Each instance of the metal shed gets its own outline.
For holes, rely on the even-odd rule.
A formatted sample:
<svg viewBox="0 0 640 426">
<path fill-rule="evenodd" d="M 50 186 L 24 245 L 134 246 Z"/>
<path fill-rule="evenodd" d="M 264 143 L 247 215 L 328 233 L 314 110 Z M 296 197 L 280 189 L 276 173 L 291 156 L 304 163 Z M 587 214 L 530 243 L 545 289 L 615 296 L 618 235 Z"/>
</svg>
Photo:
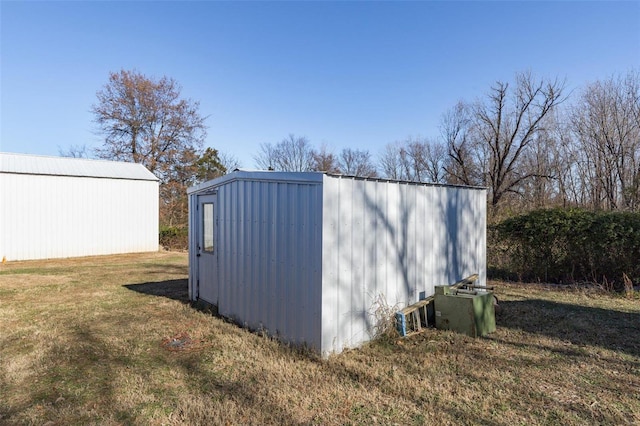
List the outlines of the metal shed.
<svg viewBox="0 0 640 426">
<path fill-rule="evenodd" d="M 55 258 L 151 251 L 158 251 L 158 202 L 159 192 L 158 179 L 141 164 L 108 161 L 0 153 L 0 258 L 18 260 Z"/>
<path fill-rule="evenodd" d="M 452 283 L 474 273 L 479 273 L 479 284 L 486 284 L 486 192 L 484 188 L 453 186 L 353 177 L 318 172 L 300 173 L 261 171 L 238 171 L 189 189 L 190 222 L 189 227 L 189 293 L 191 300 L 206 302 L 216 306 L 219 313 L 251 328 L 264 329 L 286 341 L 307 345 L 325 355 L 358 345 L 370 339 L 375 325 L 376 301 L 385 300 L 388 306 L 400 308 L 434 293 L 434 285 Z"/>
</svg>

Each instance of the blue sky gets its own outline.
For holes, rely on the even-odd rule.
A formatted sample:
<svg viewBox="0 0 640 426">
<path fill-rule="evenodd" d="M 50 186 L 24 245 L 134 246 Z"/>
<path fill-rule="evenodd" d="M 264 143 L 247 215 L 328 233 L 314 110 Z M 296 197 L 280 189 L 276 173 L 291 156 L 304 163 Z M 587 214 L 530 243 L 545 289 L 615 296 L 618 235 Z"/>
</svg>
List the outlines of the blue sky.
<svg viewBox="0 0 640 426">
<path fill-rule="evenodd" d="M 262 142 L 276 143 L 291 133 L 308 138 L 316 147 L 323 143 L 336 152 L 345 147 L 368 150 L 376 157 L 386 144 L 412 136 L 437 137 L 441 115 L 460 99 L 473 100 L 483 95 L 496 80 L 510 81 L 516 72 L 529 70 L 539 76 L 566 79 L 569 90 L 582 88 L 585 83 L 640 68 L 640 2 L 206 2 L 0 2 L 0 91 L 0 151 L 52 155 L 72 145 L 100 146 L 89 110 L 112 70 L 135 69 L 151 77 L 170 76 L 183 86 L 182 96 L 199 101 L 201 114 L 209 116 L 207 145 L 238 157 L 244 167 L 254 167 L 253 157 Z"/>
</svg>

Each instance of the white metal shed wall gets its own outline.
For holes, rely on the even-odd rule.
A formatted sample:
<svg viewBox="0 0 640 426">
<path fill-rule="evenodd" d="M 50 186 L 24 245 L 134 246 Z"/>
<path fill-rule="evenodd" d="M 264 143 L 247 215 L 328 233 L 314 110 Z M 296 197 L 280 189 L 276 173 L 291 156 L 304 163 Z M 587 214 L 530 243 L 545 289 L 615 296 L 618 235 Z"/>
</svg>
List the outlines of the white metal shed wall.
<svg viewBox="0 0 640 426">
<path fill-rule="evenodd" d="M 217 215 L 217 239 L 216 278 L 219 289 L 216 302 L 220 314 L 253 328 L 263 327 L 287 341 L 307 344 L 325 354 L 358 345 L 370 339 L 375 320 L 373 309 L 378 296 L 382 296 L 388 306 L 402 307 L 434 292 L 434 285 L 449 284 L 474 273 L 480 273 L 480 284 L 486 283 L 486 191 L 482 189 L 363 179 L 334 175 L 267 172 L 238 172 L 190 189 L 190 297 L 195 298 L 194 284 L 198 279 L 198 261 L 198 244 L 196 232 L 200 218 L 195 212 L 198 196 L 216 193 Z"/>
<path fill-rule="evenodd" d="M 380 181 L 325 175 L 323 180 L 322 293 L 322 353 L 339 352 L 344 348 L 356 346 L 369 339 L 375 320 L 373 309 L 377 297 L 382 295 L 388 306 L 402 307 L 419 299 L 422 292 L 427 296 L 433 294 L 435 285 L 452 283 L 474 273 L 480 273 L 480 284 L 486 283 L 486 191 L 480 189 Z"/>
<path fill-rule="evenodd" d="M 281 179 L 292 174 L 274 172 L 261 179 L 233 179 L 208 188 L 217 190 L 218 283 L 219 287 L 218 312 L 252 328 L 264 328 L 286 341 L 307 344 L 319 351 L 320 347 L 321 313 L 321 259 L 322 191 L 320 175 L 316 174 L 311 182 L 293 174 L 294 178 Z M 191 203 L 192 209 L 196 202 L 197 193 L 192 195 Z M 192 226 L 198 220 L 192 216 Z"/>
<path fill-rule="evenodd" d="M 4 256 L 8 260 L 38 259 L 153 251 L 158 250 L 158 182 L 151 180 L 136 180 L 30 174 L 0 173 L 0 258 Z"/>
</svg>

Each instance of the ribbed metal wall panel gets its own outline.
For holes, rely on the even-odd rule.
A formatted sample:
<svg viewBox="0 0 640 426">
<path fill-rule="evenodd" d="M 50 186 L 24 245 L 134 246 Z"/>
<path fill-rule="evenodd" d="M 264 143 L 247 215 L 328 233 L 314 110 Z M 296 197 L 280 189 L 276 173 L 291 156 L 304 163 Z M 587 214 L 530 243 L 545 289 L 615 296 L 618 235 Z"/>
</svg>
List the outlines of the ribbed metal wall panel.
<svg viewBox="0 0 640 426">
<path fill-rule="evenodd" d="M 434 285 L 452 283 L 473 273 L 480 273 L 480 283 L 486 283 L 485 249 L 486 243 L 486 193 L 484 189 L 418 184 L 327 175 L 268 172 L 237 172 L 190 189 L 190 296 L 197 299 L 198 264 L 196 230 L 199 219 L 195 210 L 198 194 L 217 193 L 218 237 L 217 277 L 219 289 L 218 312 L 252 328 L 264 328 L 287 341 L 307 344 L 325 354 L 356 346 L 370 339 L 375 322 L 374 302 L 381 295 L 388 306 L 402 307 L 434 293 Z"/>
<path fill-rule="evenodd" d="M 320 183 L 281 182 L 264 180 L 233 180 L 217 187 L 218 217 L 218 280 L 219 284 L 218 313 L 255 329 L 263 328 L 287 341 L 306 344 L 320 350 L 321 310 L 321 257 L 322 190 Z M 192 196 L 192 205 L 197 194 Z M 196 223 L 196 218 L 192 217 L 192 223 Z"/>
<path fill-rule="evenodd" d="M 99 178 L 0 173 L 0 257 L 5 256 L 7 260 L 39 259 L 154 251 L 158 250 L 158 182 L 151 180 L 134 180 Z"/>
<path fill-rule="evenodd" d="M 358 345 L 370 339 L 375 322 L 374 304 L 379 296 L 383 296 L 388 306 L 403 307 L 433 293 L 434 285 L 451 283 L 474 273 L 480 273 L 480 284 L 486 283 L 486 192 L 481 189 L 423 185 L 398 182 L 387 182 L 325 175 L 323 182 L 322 287 L 322 352 L 327 353 Z"/>
</svg>

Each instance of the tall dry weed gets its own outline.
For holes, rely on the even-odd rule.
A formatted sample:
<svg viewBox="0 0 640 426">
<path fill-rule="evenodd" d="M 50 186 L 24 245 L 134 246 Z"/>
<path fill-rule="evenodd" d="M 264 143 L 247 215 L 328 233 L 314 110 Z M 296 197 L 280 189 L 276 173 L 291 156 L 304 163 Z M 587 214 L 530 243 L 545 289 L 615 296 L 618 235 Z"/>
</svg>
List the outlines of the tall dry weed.
<svg viewBox="0 0 640 426">
<path fill-rule="evenodd" d="M 379 294 L 375 299 L 369 311 L 369 314 L 373 321 L 373 338 L 388 337 L 397 337 L 398 333 L 396 327 L 395 313 L 400 309 L 398 304 L 391 306 L 388 302 L 383 294 Z"/>
<path fill-rule="evenodd" d="M 632 280 L 629 277 L 626 273 L 623 273 L 623 283 L 624 287 L 625 297 L 629 299 L 633 299 L 634 297 L 634 288 Z"/>
</svg>

